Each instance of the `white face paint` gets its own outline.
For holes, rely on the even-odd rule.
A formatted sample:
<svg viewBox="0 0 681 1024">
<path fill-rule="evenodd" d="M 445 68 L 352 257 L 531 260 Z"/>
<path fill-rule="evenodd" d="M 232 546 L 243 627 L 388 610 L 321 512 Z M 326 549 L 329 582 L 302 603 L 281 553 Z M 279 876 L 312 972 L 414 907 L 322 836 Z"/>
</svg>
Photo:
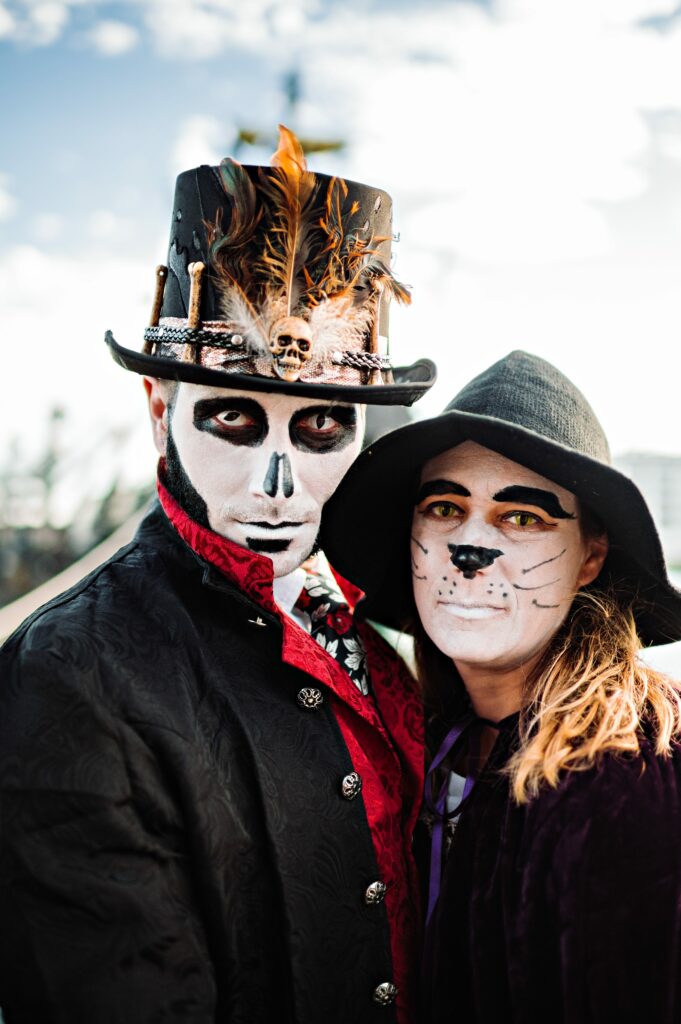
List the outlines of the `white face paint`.
<svg viewBox="0 0 681 1024">
<path fill-rule="evenodd" d="M 577 590 L 597 576 L 608 548 L 602 543 L 596 555 L 580 530 L 578 501 L 573 494 L 534 472 L 474 442 L 467 441 L 427 462 L 423 469 L 413 520 L 411 548 L 414 595 L 419 616 L 427 634 L 459 667 L 501 671 L 515 670 L 538 656 L 565 619 Z"/>
<path fill-rule="evenodd" d="M 170 433 L 184 473 L 206 506 L 210 528 L 235 543 L 272 558 L 275 578 L 290 573 L 307 558 L 315 544 L 323 507 L 358 454 L 361 446 L 363 421 L 362 407 L 269 393 L 242 392 L 181 383 L 170 416 Z"/>
</svg>

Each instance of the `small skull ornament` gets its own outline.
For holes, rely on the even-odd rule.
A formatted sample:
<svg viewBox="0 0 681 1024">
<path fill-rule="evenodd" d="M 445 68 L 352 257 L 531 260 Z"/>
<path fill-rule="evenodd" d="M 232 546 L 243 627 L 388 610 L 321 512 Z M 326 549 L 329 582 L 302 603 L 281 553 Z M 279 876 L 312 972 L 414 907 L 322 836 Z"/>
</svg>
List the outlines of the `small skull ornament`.
<svg viewBox="0 0 681 1024">
<path fill-rule="evenodd" d="M 301 317 L 289 316 L 278 319 L 273 325 L 270 332 L 269 346 L 273 359 L 275 372 L 281 378 L 287 381 L 297 381 L 305 365 L 312 357 L 313 341 L 310 325 Z"/>
</svg>

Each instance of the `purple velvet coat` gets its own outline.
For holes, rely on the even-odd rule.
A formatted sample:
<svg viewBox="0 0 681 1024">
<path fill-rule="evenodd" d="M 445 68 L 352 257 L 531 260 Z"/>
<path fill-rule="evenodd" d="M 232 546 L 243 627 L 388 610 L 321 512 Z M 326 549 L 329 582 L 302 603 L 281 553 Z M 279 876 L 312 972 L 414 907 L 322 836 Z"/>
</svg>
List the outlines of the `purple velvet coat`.
<svg viewBox="0 0 681 1024">
<path fill-rule="evenodd" d="M 518 806 L 510 800 L 508 781 L 500 772 L 517 740 L 517 718 L 506 719 L 487 767 L 460 818 L 445 869 L 435 928 L 435 948 L 425 1020 L 438 1024 L 667 1024 L 681 1021 L 681 747 L 669 758 L 655 756 L 653 745 L 643 738 L 641 757 L 606 755 L 598 769 L 567 774 L 557 789 L 547 788 L 528 805 Z"/>
</svg>

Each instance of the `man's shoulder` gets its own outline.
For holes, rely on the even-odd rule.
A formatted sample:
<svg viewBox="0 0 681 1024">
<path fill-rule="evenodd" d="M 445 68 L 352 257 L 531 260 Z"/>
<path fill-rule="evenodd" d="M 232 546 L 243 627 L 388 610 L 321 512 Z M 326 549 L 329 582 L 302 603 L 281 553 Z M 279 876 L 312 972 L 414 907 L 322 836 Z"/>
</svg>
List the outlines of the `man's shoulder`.
<svg viewBox="0 0 681 1024">
<path fill-rule="evenodd" d="M 148 597 L 150 589 L 162 589 L 163 579 L 168 570 L 158 535 L 159 524 L 153 512 L 144 520 L 133 539 L 67 589 L 57 595 L 31 613 L 7 639 L 0 650 L 0 658 L 4 663 L 23 648 L 40 649 L 57 653 L 73 630 L 78 635 L 108 634 L 118 615 L 129 621 Z"/>
</svg>

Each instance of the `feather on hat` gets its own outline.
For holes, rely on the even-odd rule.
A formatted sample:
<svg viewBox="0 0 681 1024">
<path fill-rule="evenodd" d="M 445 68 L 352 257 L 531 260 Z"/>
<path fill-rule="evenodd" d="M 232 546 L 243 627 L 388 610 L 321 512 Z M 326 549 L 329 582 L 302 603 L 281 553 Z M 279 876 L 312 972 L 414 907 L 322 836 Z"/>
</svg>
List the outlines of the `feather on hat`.
<svg viewBox="0 0 681 1024">
<path fill-rule="evenodd" d="M 288 381 L 297 380 L 308 358 L 325 359 L 333 352 L 358 348 L 376 315 L 377 303 L 384 289 L 400 302 L 410 303 L 409 290 L 397 281 L 374 247 L 386 238 L 373 239 L 357 223 L 358 201 L 348 199 L 348 187 L 341 179 L 331 178 L 322 196 L 317 177 L 308 171 L 303 151 L 295 135 L 281 125 L 279 146 L 271 161 L 274 174 L 259 174 L 255 185 L 242 166 L 230 158 L 221 161 L 221 176 L 234 207 L 229 229 L 223 231 L 220 214 L 208 228 L 211 264 L 217 276 L 222 314 L 261 356 L 271 355 L 277 375 Z"/>
</svg>

